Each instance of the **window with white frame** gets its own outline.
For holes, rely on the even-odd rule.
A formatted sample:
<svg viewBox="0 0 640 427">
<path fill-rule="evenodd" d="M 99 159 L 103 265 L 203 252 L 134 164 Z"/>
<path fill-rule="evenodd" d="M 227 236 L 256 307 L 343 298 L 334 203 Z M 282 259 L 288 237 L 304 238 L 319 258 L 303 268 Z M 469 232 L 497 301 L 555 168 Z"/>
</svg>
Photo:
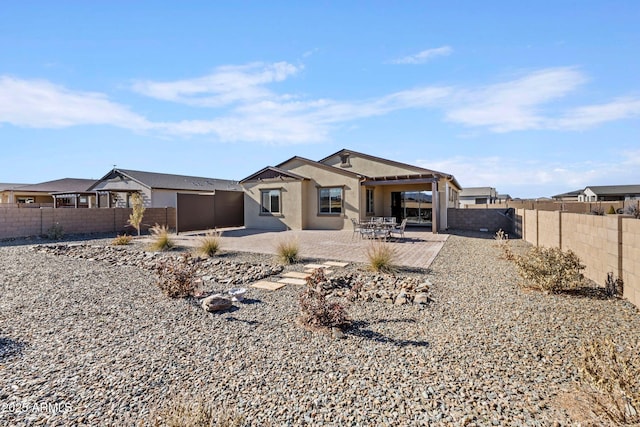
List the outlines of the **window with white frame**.
<svg viewBox="0 0 640 427">
<path fill-rule="evenodd" d="M 319 214 L 341 214 L 343 210 L 343 191 L 342 187 L 328 187 L 324 188 L 319 188 L 318 192 L 319 196 Z"/>
<path fill-rule="evenodd" d="M 267 190 L 261 190 L 261 214 L 281 214 L 281 189 L 269 189 Z"/>
</svg>

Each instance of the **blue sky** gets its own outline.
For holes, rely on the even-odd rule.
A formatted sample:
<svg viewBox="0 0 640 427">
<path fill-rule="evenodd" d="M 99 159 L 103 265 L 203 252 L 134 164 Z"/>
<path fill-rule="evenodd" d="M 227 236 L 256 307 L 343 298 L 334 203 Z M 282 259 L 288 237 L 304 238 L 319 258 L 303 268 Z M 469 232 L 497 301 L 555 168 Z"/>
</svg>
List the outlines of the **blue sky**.
<svg viewBox="0 0 640 427">
<path fill-rule="evenodd" d="M 65 177 L 100 178 L 113 167 L 239 180 L 266 166 L 275 165 L 295 155 L 317 160 L 344 148 L 451 173 L 464 187 L 491 186 L 514 197 L 542 197 L 577 189 L 587 185 L 640 184 L 640 1 L 552 1 L 524 2 L 502 1 L 297 1 L 178 2 L 146 1 L 18 1 L 0 3 L 0 139 L 2 147 L 0 181 L 34 183 Z"/>
</svg>

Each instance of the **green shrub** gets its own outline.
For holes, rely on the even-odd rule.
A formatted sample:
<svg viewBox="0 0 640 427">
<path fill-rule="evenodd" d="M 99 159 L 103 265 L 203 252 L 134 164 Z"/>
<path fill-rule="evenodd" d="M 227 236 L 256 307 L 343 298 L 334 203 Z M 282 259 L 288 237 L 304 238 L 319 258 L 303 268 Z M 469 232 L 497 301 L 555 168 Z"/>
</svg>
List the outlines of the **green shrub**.
<svg viewBox="0 0 640 427">
<path fill-rule="evenodd" d="M 198 253 L 204 256 L 211 257 L 217 253 L 220 249 L 220 238 L 221 234 L 218 232 L 210 232 L 203 237 L 199 239 L 199 244 L 197 250 Z"/>
<path fill-rule="evenodd" d="M 591 342 L 581 347 L 581 355 L 578 364 L 581 380 L 581 388 L 593 414 L 597 419 L 609 421 L 615 425 L 638 425 L 640 421 L 640 349 L 630 350 L 618 345 L 609 339 L 604 339 Z"/>
<path fill-rule="evenodd" d="M 235 414 L 225 411 L 218 413 L 212 405 L 208 403 L 203 399 L 192 401 L 184 397 L 172 399 L 162 407 L 152 412 L 150 416 L 150 425 L 156 427 L 239 427 L 245 425 L 245 418 L 241 415 Z"/>
<path fill-rule="evenodd" d="M 197 266 L 190 254 L 186 253 L 179 258 L 166 258 L 157 262 L 155 269 L 157 276 L 157 284 L 164 294 L 171 298 L 183 298 L 192 296 L 197 292 L 197 287 L 194 278 Z"/>
<path fill-rule="evenodd" d="M 613 205 L 610 205 L 609 210 L 608 208 L 607 214 L 611 215 L 616 214 L 616 210 Z"/>
<path fill-rule="evenodd" d="M 167 226 L 163 225 L 155 224 L 150 230 L 153 240 L 149 247 L 150 250 L 155 251 L 164 251 L 169 250 L 175 246 L 175 244 L 169 235 L 169 230 Z"/>
<path fill-rule="evenodd" d="M 306 288 L 299 294 L 298 299 L 300 310 L 300 314 L 297 321 L 303 326 L 310 329 L 345 328 L 350 324 L 345 307 L 337 301 L 330 301 L 327 297 L 327 293 L 323 286 L 326 278 L 322 269 L 316 269 L 313 273 L 307 280 Z"/>
<path fill-rule="evenodd" d="M 126 245 L 130 244 L 132 240 L 132 236 L 128 235 L 124 234 L 126 235 L 117 235 L 112 241 L 112 245 L 117 246 L 122 245 Z"/>
<path fill-rule="evenodd" d="M 297 262 L 299 258 L 299 245 L 297 240 L 293 239 L 287 240 L 282 240 L 277 244 L 276 249 L 277 255 L 280 262 L 284 264 L 292 264 Z"/>
<path fill-rule="evenodd" d="M 64 236 L 64 232 L 63 227 L 58 223 L 56 223 L 47 229 L 47 238 L 53 240 L 59 240 L 63 238 Z"/>
<path fill-rule="evenodd" d="M 396 257 L 396 253 L 394 249 L 386 243 L 379 242 L 377 243 L 371 243 L 367 248 L 366 252 L 369 268 L 375 272 L 386 273 L 394 273 L 396 270 L 394 263 Z"/>
<path fill-rule="evenodd" d="M 582 270 L 586 267 L 580 261 L 576 254 L 572 250 L 563 251 L 559 248 L 555 248 L 533 247 L 527 254 L 515 257 L 515 263 L 517 267 L 519 275 L 524 279 L 526 286 L 539 289 L 547 293 L 552 293 L 567 289 L 575 288 L 581 284 L 583 279 Z"/>
</svg>

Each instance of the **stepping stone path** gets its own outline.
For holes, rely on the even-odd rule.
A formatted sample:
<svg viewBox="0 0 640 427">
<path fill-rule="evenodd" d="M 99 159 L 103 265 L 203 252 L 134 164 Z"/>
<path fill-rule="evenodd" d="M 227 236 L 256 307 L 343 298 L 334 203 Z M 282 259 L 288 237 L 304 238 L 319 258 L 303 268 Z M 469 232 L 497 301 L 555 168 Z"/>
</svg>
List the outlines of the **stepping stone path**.
<svg viewBox="0 0 640 427">
<path fill-rule="evenodd" d="M 332 274 L 330 267 L 345 267 L 349 264 L 345 262 L 328 261 L 322 264 L 308 264 L 304 265 L 305 271 L 304 273 L 300 272 L 289 272 L 282 274 L 280 279 L 274 282 L 263 280 L 256 282 L 249 286 L 256 288 L 271 290 L 276 290 L 288 284 L 293 285 L 306 285 L 306 279 L 312 274 L 314 270 L 321 268 L 324 269 L 325 274 Z"/>
</svg>

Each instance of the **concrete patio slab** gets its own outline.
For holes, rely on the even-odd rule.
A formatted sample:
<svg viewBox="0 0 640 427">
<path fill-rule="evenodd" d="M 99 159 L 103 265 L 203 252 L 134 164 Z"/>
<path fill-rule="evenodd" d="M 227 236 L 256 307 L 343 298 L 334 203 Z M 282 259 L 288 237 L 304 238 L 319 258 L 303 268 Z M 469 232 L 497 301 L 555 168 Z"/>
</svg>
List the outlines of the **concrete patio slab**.
<svg viewBox="0 0 640 427">
<path fill-rule="evenodd" d="M 302 280 L 309 278 L 311 274 L 310 273 L 292 272 L 288 272 L 284 274 L 283 273 L 282 277 L 287 277 L 291 278 L 304 279 Z"/>
<path fill-rule="evenodd" d="M 306 280 L 295 278 L 286 277 L 279 280 L 278 279 L 278 283 L 296 285 L 306 285 Z"/>
<path fill-rule="evenodd" d="M 273 291 L 281 288 L 285 286 L 287 284 L 274 282 L 266 281 L 258 281 L 249 286 L 256 288 L 268 290 L 272 290 Z"/>
</svg>

